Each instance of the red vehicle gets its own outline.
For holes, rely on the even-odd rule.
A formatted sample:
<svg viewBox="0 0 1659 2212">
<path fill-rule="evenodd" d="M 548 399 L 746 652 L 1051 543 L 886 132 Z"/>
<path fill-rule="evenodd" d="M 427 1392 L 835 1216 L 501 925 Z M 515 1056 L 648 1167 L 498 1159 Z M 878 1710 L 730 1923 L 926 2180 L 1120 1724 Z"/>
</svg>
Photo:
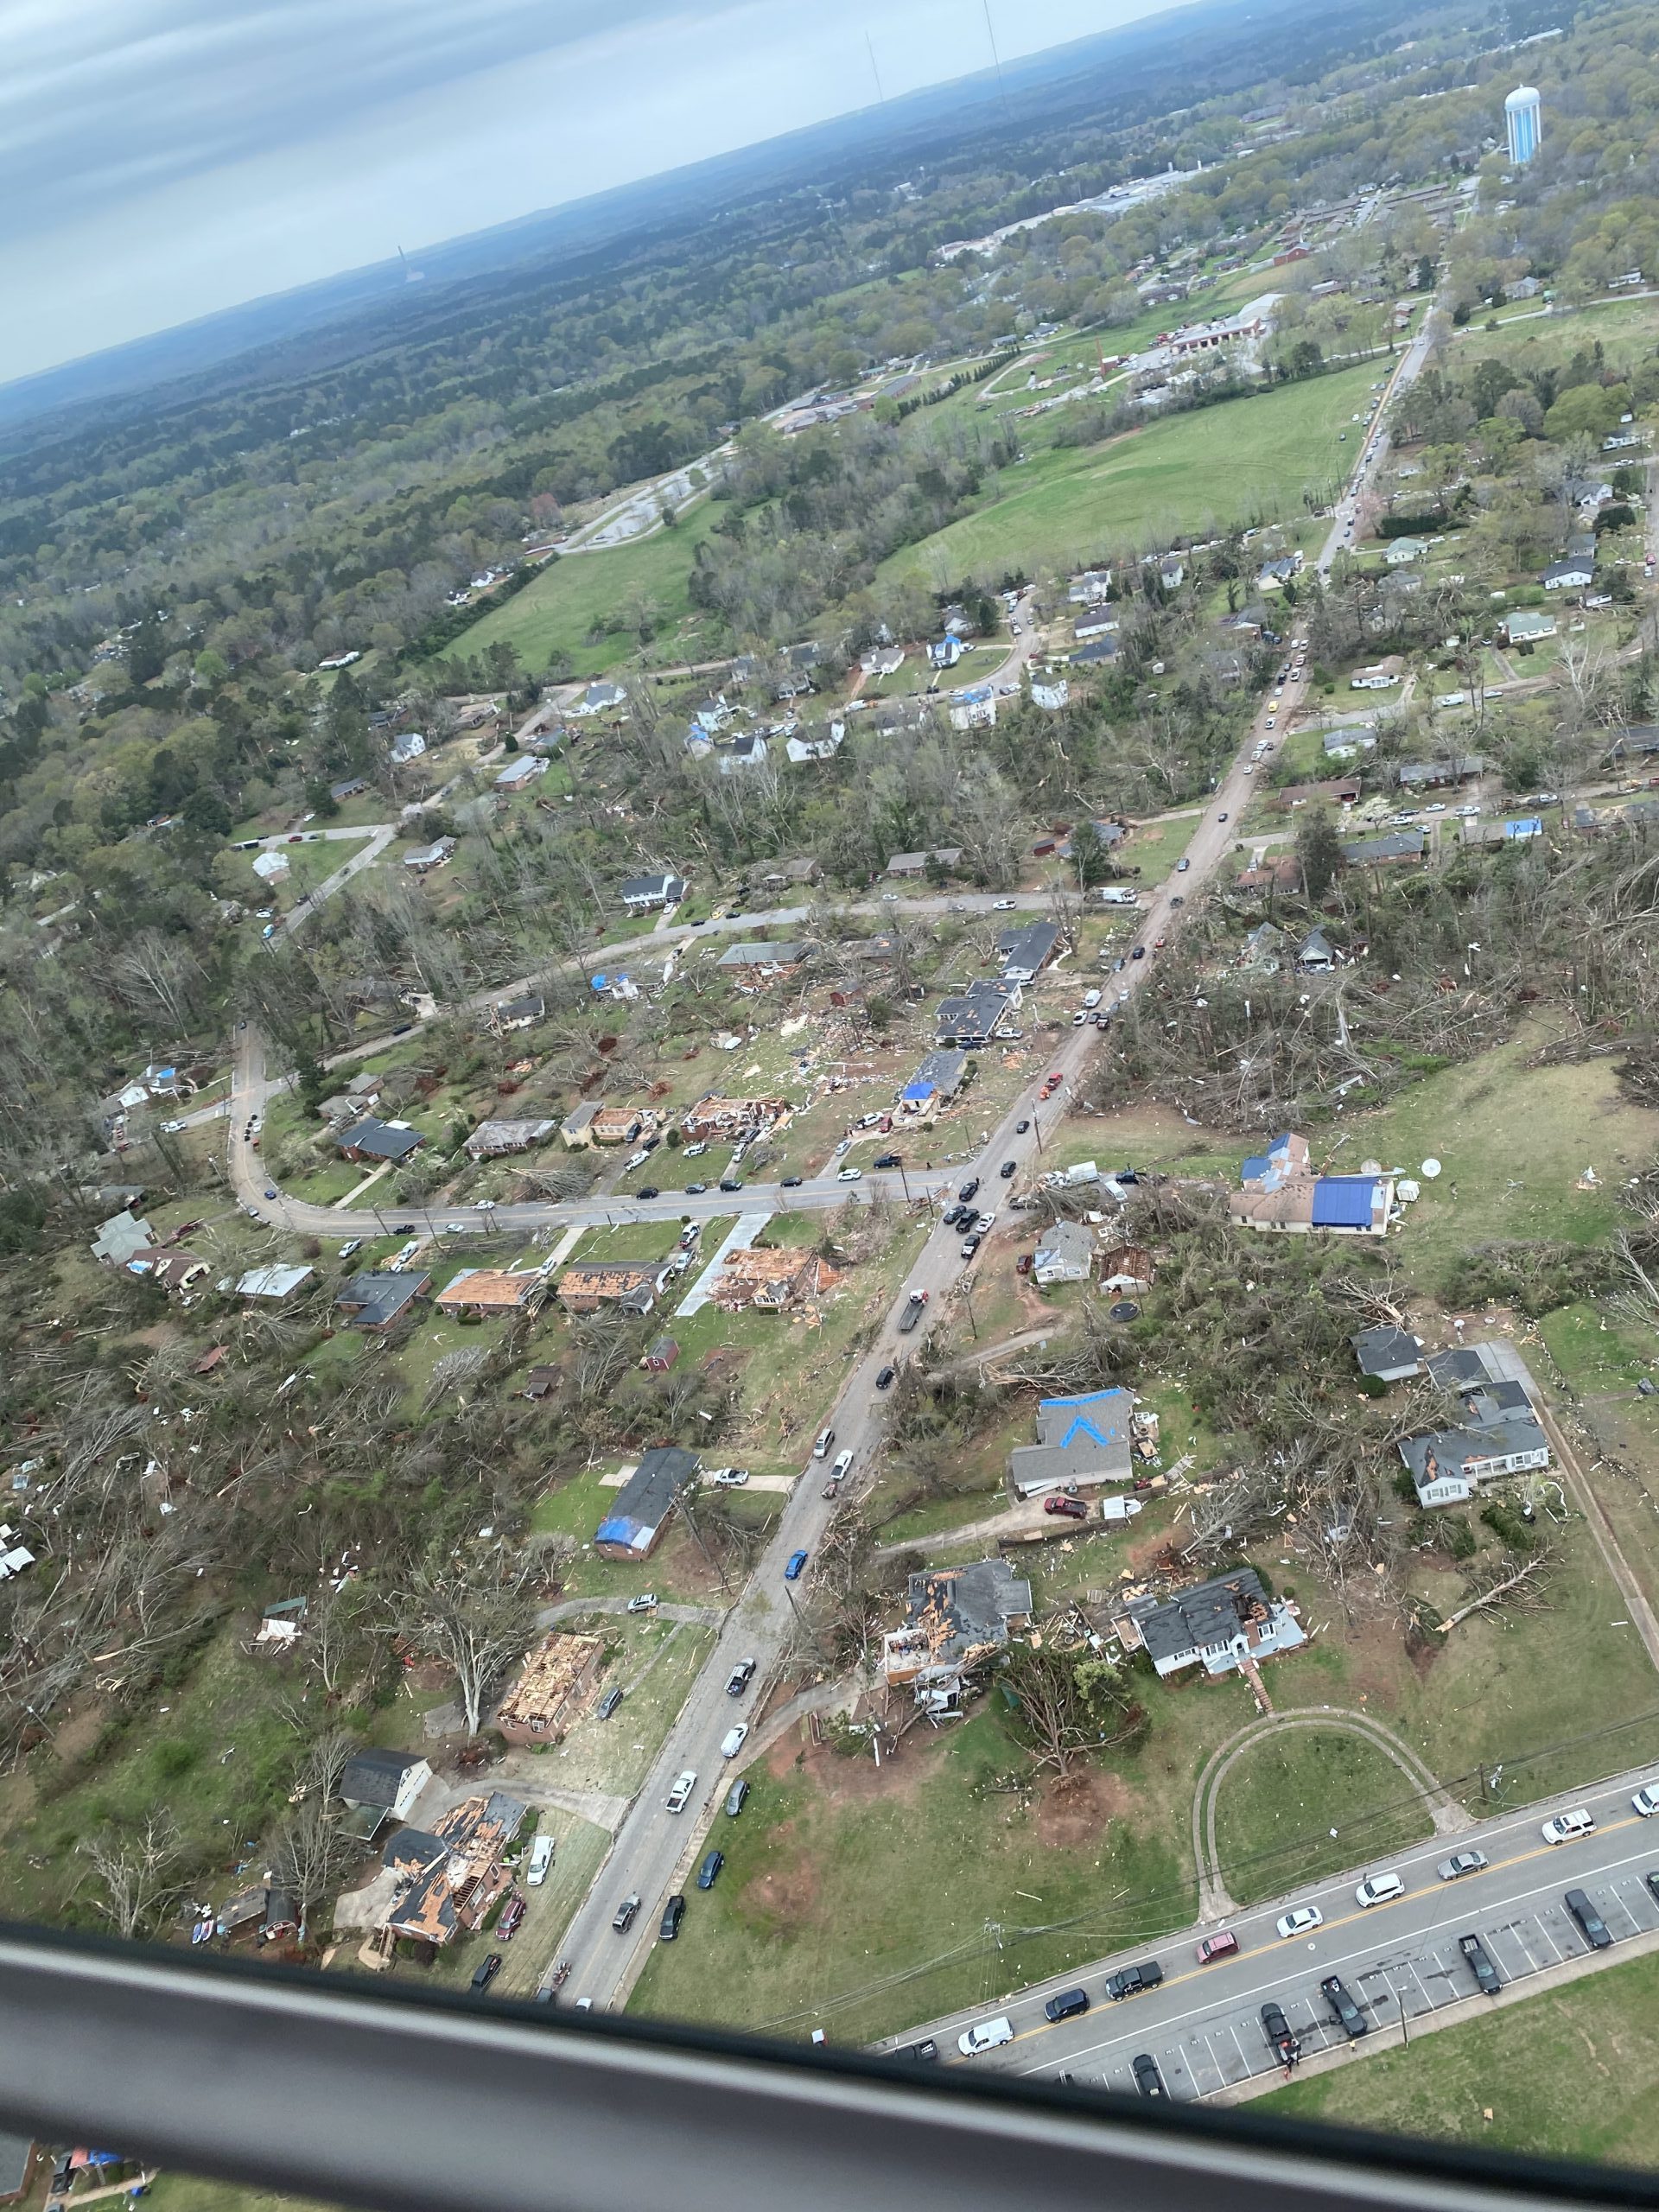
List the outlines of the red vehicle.
<svg viewBox="0 0 1659 2212">
<path fill-rule="evenodd" d="M 526 1910 L 526 1900 L 516 1892 L 510 1896 L 499 1917 L 495 1931 L 498 1940 L 503 1942 L 510 1942 L 523 1922 Z"/>
<path fill-rule="evenodd" d="M 1022 1276 L 1029 1274 L 1033 1264 L 1033 1254 L 1023 1253 L 1018 1256 L 1016 1262 L 1016 1273 Z"/>
<path fill-rule="evenodd" d="M 1087 1518 L 1088 1507 L 1082 1499 L 1052 1492 L 1044 1498 L 1044 1510 L 1046 1514 L 1065 1516 L 1079 1520 Z"/>
<path fill-rule="evenodd" d="M 1223 1930 L 1203 1939 L 1197 1948 L 1198 1963 L 1207 1964 L 1221 1958 L 1237 1955 L 1239 1948 L 1238 1938 L 1231 1930 Z"/>
</svg>

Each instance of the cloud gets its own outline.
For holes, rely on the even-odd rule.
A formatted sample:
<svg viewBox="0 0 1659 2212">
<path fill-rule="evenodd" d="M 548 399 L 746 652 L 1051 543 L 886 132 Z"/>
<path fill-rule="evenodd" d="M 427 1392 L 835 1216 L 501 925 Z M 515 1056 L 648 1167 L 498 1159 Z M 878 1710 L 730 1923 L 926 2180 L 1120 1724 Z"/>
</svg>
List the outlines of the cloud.
<svg viewBox="0 0 1659 2212">
<path fill-rule="evenodd" d="M 862 20 L 841 10 L 807 10 L 788 0 L 0 0 L 0 295 L 31 304 L 0 328 L 0 378 L 14 376 L 247 300 L 559 203 L 869 104 L 874 91 Z M 868 25 L 887 96 L 985 67 L 990 57 L 978 0 L 885 0 Z M 997 36 L 1005 59 L 1144 13 L 1144 0 L 997 0 Z"/>
</svg>

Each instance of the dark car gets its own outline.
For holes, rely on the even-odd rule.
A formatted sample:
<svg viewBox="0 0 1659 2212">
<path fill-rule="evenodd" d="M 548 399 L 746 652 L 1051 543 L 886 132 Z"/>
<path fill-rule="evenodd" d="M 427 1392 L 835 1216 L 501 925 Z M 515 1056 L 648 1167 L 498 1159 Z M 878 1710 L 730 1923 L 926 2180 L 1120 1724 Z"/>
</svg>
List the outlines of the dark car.
<svg viewBox="0 0 1659 2212">
<path fill-rule="evenodd" d="M 515 1894 L 510 1896 L 499 1917 L 495 1932 L 499 1940 L 504 1942 L 511 1941 L 523 1922 L 527 1908 L 524 1897 Z"/>
<path fill-rule="evenodd" d="M 1321 1980 L 1320 1989 L 1329 2005 L 1333 2021 L 1341 2027 L 1351 2040 L 1356 2040 L 1369 2032 L 1369 2024 L 1338 1976 L 1329 1976 Z"/>
<path fill-rule="evenodd" d="M 614 1931 L 620 1933 L 626 1932 L 631 1926 L 639 1909 L 641 1901 L 638 1893 L 632 1893 L 623 1899 L 613 1916 L 612 1925 Z"/>
<path fill-rule="evenodd" d="M 595 1708 L 596 1717 L 602 1720 L 609 1718 L 617 1709 L 623 1700 L 624 1691 L 621 1685 L 613 1685 L 605 1692 Z"/>
<path fill-rule="evenodd" d="M 1052 1493 L 1044 1498 L 1044 1510 L 1046 1514 L 1083 1519 L 1087 1517 L 1088 1507 L 1083 1500 L 1059 1493 Z"/>
<path fill-rule="evenodd" d="M 797 1175 L 789 1175 L 781 1179 L 780 1188 L 796 1188 L 801 1186 L 803 1179 Z"/>
<path fill-rule="evenodd" d="M 1046 2002 L 1044 2008 L 1046 2017 L 1051 2023 L 1058 2022 L 1085 2012 L 1090 2009 L 1090 2000 L 1085 1991 L 1079 1986 L 1056 1994 Z"/>
<path fill-rule="evenodd" d="M 413 1028 L 415 1025 L 411 1023 L 404 1023 L 393 1027 L 390 1033 L 392 1036 L 400 1036 L 409 1033 Z"/>
<path fill-rule="evenodd" d="M 696 1887 L 706 1891 L 713 1887 L 725 1863 L 723 1853 L 717 1848 L 712 1848 L 705 1855 L 700 1866 L 696 1878 Z"/>
<path fill-rule="evenodd" d="M 471 1980 L 471 1987 L 474 1993 L 481 1993 L 486 1989 L 499 1970 L 502 1962 L 499 1953 L 492 1952 L 485 1958 L 475 1970 Z"/>
<path fill-rule="evenodd" d="M 887 1152 L 875 1156 L 871 1163 L 874 1170 L 894 1169 L 900 1166 L 900 1155 L 895 1152 Z"/>
<path fill-rule="evenodd" d="M 1292 2032 L 1281 2007 L 1275 2002 L 1269 2000 L 1260 2007 L 1260 2016 L 1267 2042 L 1281 2062 L 1287 2066 L 1294 2063 L 1300 2054 L 1300 2044 Z"/>
<path fill-rule="evenodd" d="M 756 1671 L 757 1662 L 753 1657 L 746 1657 L 734 1667 L 730 1675 L 726 1687 L 728 1696 L 740 1696 L 744 1693 Z"/>
<path fill-rule="evenodd" d="M 958 1200 L 964 1204 L 973 1199 L 980 1188 L 980 1179 L 976 1177 L 969 1179 L 958 1191 Z"/>
<path fill-rule="evenodd" d="M 667 1900 L 659 1928 L 659 1941 L 665 1942 L 675 1940 L 677 1936 L 686 1907 L 686 1898 L 683 1893 L 675 1893 Z"/>
<path fill-rule="evenodd" d="M 684 1195 L 700 1195 L 705 1193 L 708 1187 L 706 1184 L 699 1181 L 692 1181 L 685 1186 Z"/>
<path fill-rule="evenodd" d="M 1155 1961 L 1148 1961 L 1122 1969 L 1107 1979 L 1104 1993 L 1116 2002 L 1160 1986 L 1163 1978 L 1160 1965 Z"/>
<path fill-rule="evenodd" d="M 1011 1160 L 1003 1162 L 999 1171 L 1001 1178 L 1005 1180 L 1012 1179 L 1017 1169 L 1017 1163 Z"/>
<path fill-rule="evenodd" d="M 405 1236 L 414 1233 L 414 1224 L 411 1221 L 404 1223 L 393 1224 L 391 1233 L 401 1236 Z"/>
<path fill-rule="evenodd" d="M 1656 1901 L 1659 1903 L 1659 1871 L 1649 1871 L 1643 1878 L 1646 1885 Z"/>
<path fill-rule="evenodd" d="M 1022 1118 L 1016 1122 L 1016 1134 L 1026 1134 L 1030 1128 L 1030 1120 Z"/>
<path fill-rule="evenodd" d="M 1168 2094 L 1154 2057 L 1149 2054 L 1140 2054 L 1132 2058 L 1131 2068 L 1136 2087 L 1141 2094 L 1148 2098 L 1165 2099 Z"/>
<path fill-rule="evenodd" d="M 660 1195 L 658 1187 L 654 1185 L 645 1185 L 640 1187 L 636 1195 L 639 1200 L 652 1200 Z"/>
<path fill-rule="evenodd" d="M 981 1237 L 976 1234 L 971 1234 L 963 1240 L 960 1249 L 960 1255 L 964 1261 L 970 1260 L 975 1256 L 980 1246 Z"/>
<path fill-rule="evenodd" d="M 1144 959 L 1146 956 L 1146 947 L 1138 944 L 1132 949 L 1131 959 L 1137 961 Z"/>
<path fill-rule="evenodd" d="M 887 1389 L 892 1383 L 894 1379 L 896 1370 L 891 1365 L 886 1365 L 879 1371 L 875 1380 L 875 1389 L 879 1391 Z"/>
<path fill-rule="evenodd" d="M 939 2055 L 937 2042 L 930 2037 L 904 2048 L 893 2055 L 900 2058 L 928 2063 L 937 2063 Z"/>
<path fill-rule="evenodd" d="M 1592 1949 L 1598 1950 L 1610 1947 L 1613 1940 L 1609 1930 L 1587 1892 L 1580 1888 L 1565 1892 L 1564 1902 Z"/>
<path fill-rule="evenodd" d="M 744 1186 L 741 1178 L 726 1178 L 721 1179 L 718 1187 L 721 1192 L 734 1193 L 741 1191 Z"/>
<path fill-rule="evenodd" d="M 1478 1935 L 1469 1934 L 1459 1937 L 1459 1948 L 1474 1975 L 1480 1992 L 1490 1996 L 1497 1996 L 1502 1986 L 1501 1980 L 1492 1961 Z"/>
<path fill-rule="evenodd" d="M 740 1815 L 750 1789 L 750 1785 L 747 1778 L 740 1777 L 733 1783 L 725 1800 L 724 1809 L 728 1817 L 735 1818 Z"/>
</svg>

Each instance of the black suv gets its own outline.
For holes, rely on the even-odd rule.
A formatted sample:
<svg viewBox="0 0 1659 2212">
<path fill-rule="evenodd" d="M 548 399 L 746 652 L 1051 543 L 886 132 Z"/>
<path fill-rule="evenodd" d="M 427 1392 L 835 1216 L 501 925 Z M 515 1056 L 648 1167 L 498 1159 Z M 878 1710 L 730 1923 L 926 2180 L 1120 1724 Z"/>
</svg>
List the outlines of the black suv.
<svg viewBox="0 0 1659 2212">
<path fill-rule="evenodd" d="M 1260 2007 L 1260 2017 L 1267 2041 L 1281 2062 L 1287 2066 L 1294 2064 L 1300 2054 L 1300 2044 L 1289 2029 L 1285 2014 L 1278 2004 L 1270 2000 Z"/>
<path fill-rule="evenodd" d="M 1330 1976 L 1320 1982 L 1321 1992 L 1330 2006 L 1332 2018 L 1351 2040 L 1356 2040 L 1369 2032 L 1369 2024 L 1338 1977 Z"/>
<path fill-rule="evenodd" d="M 961 1202 L 966 1203 L 975 1198 L 980 1187 L 980 1179 L 976 1177 L 969 1179 L 959 1190 L 958 1198 Z"/>
<path fill-rule="evenodd" d="M 1090 2008 L 1090 2001 L 1084 1990 L 1079 1986 L 1057 1994 L 1046 2002 L 1045 2017 L 1051 2022 L 1058 2022 L 1086 2012 Z"/>
<path fill-rule="evenodd" d="M 1592 1949 L 1598 1950 L 1610 1947 L 1613 1940 L 1596 1907 L 1586 1892 L 1580 1888 L 1565 1892 L 1564 1902 Z"/>
<path fill-rule="evenodd" d="M 1474 1975 L 1480 1993 L 1496 1997 L 1503 1984 L 1492 1961 L 1478 1935 L 1469 1934 L 1458 1938 L 1459 1950 Z"/>
<path fill-rule="evenodd" d="M 1149 2054 L 1139 2054 L 1131 2062 L 1133 2074 L 1137 2088 L 1142 2095 L 1150 2098 L 1166 2098 L 1168 2094 L 1163 2082 L 1154 2058 Z"/>
<path fill-rule="evenodd" d="M 491 1952 L 480 1963 L 471 1978 L 471 1989 L 475 1993 L 480 1993 L 487 1988 L 502 1964 L 499 1953 Z"/>
<path fill-rule="evenodd" d="M 670 1897 L 665 1906 L 659 1929 L 659 1941 L 665 1942 L 676 1940 L 686 1907 L 686 1899 L 683 1894 L 677 1893 Z"/>
<path fill-rule="evenodd" d="M 1104 1993 L 1114 2001 L 1120 2000 L 1159 1986 L 1163 1980 L 1160 1966 L 1154 1961 L 1121 1969 L 1107 1979 Z"/>
</svg>

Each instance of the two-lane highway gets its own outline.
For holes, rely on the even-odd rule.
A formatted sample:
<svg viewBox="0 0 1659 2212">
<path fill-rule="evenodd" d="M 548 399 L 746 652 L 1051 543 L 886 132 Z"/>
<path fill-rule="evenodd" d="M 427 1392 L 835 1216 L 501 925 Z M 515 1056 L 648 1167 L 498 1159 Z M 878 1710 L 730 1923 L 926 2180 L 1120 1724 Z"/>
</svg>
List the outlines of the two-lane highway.
<svg viewBox="0 0 1659 2212">
<path fill-rule="evenodd" d="M 1372 2032 L 1408 2033 L 1411 2022 L 1479 1993 L 1459 1937 L 1476 1936 L 1505 1986 L 1587 1955 L 1591 1945 L 1562 1901 L 1567 1890 L 1582 1886 L 1603 1916 L 1614 1944 L 1659 1934 L 1659 1898 L 1645 1877 L 1659 1878 L 1659 1827 L 1633 1811 L 1631 1796 L 1651 1776 L 1641 1769 L 1611 1781 L 1471 1826 L 1250 1908 L 1224 1923 L 1188 1928 L 996 2002 L 894 2037 L 893 2050 L 931 2034 L 950 2061 L 1132 2091 L 1132 2058 L 1151 2054 L 1173 2097 L 1198 2099 L 1277 2072 L 1281 2063 L 1262 2028 L 1261 2006 L 1277 2003 L 1306 2056 L 1348 2041 L 1319 1988 L 1325 1976 L 1339 1977 Z M 970 2061 L 957 2060 L 957 2037 L 967 2025 L 1001 2013 L 1014 2024 L 1015 2041 Z M 1116 2003 L 1104 1996 L 1105 1977 L 1122 1965 L 1156 1959 L 1165 1976 L 1158 1988 Z M 1598 1821 L 1593 1835 L 1556 1847 L 1544 1842 L 1541 1827 L 1554 1810 L 1586 1804 Z M 1395 1871 L 1406 1886 L 1402 1897 L 1362 1909 L 1355 1895 L 1362 1876 Z M 1043 2006 L 1057 1992 L 1081 1986 L 1090 1999 L 1088 2012 L 1050 2024 Z M 1318 1907 L 1324 1924 L 1300 1937 L 1281 1938 L 1275 1923 L 1292 1905 Z M 1238 1939 L 1238 1954 L 1200 1965 L 1196 1946 L 1223 1925 Z M 1448 1882 L 1436 1870 L 1454 1852 L 1473 1850 L 1487 1856 L 1487 1867 Z"/>
</svg>

